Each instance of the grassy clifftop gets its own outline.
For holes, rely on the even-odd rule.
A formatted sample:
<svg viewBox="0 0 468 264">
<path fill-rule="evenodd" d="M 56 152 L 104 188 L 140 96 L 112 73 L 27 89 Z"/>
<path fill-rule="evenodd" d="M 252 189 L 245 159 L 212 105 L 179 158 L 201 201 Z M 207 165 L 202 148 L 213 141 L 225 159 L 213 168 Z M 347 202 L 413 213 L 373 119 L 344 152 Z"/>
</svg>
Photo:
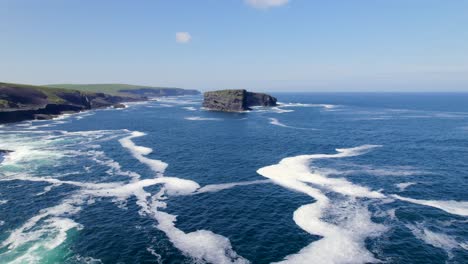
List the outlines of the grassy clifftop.
<svg viewBox="0 0 468 264">
<path fill-rule="evenodd" d="M 124 95 L 135 94 L 150 93 L 164 95 L 179 95 L 191 93 L 194 94 L 194 90 L 187 90 L 179 88 L 157 87 L 153 87 L 140 85 L 120 84 L 51 84 L 46 87 L 61 88 L 77 90 L 85 92 L 99 92 L 108 94 L 113 95 Z"/>
<path fill-rule="evenodd" d="M 144 86 L 124 84 L 52 84 L 44 86 L 47 87 L 55 88 L 70 89 L 77 90 L 87 92 L 99 92 L 116 95 L 122 93 L 119 91 L 124 90 L 132 90 L 144 88 L 150 88 Z"/>
</svg>

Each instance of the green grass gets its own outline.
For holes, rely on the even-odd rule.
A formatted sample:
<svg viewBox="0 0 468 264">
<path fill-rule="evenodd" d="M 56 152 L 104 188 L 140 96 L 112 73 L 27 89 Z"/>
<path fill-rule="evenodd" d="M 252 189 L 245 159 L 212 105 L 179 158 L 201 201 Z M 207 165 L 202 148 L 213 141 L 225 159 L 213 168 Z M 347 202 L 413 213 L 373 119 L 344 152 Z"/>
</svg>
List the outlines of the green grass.
<svg viewBox="0 0 468 264">
<path fill-rule="evenodd" d="M 113 95 L 122 95 L 125 94 L 119 91 L 123 90 L 134 90 L 143 88 L 150 89 L 175 89 L 177 88 L 154 87 L 145 86 L 141 85 L 117 84 L 52 84 L 50 85 L 46 85 L 47 87 L 56 88 L 61 88 L 77 90 L 85 92 L 99 92 L 108 94 Z"/>
<path fill-rule="evenodd" d="M 0 99 L 0 108 L 7 108 L 9 105 L 7 100 Z"/>
<path fill-rule="evenodd" d="M 23 84 L 4 83 L 0 83 L 0 85 L 4 85 L 10 87 L 18 89 L 32 89 L 37 90 L 41 92 L 46 95 L 49 101 L 55 103 L 61 103 L 65 102 L 63 99 L 58 96 L 57 97 L 57 92 L 73 92 L 72 90 L 66 89 L 59 89 L 42 86 L 29 85 Z"/>
</svg>

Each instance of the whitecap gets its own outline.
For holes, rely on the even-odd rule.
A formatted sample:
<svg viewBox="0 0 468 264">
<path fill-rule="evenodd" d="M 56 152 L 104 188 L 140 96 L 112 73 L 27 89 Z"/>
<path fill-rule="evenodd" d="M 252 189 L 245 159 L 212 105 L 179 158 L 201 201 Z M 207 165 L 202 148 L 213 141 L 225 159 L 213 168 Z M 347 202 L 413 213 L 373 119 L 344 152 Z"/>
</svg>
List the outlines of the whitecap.
<svg viewBox="0 0 468 264">
<path fill-rule="evenodd" d="M 282 127 L 295 129 L 304 130 L 314 130 L 316 129 L 310 128 L 305 128 L 290 126 L 286 125 L 282 123 L 276 118 L 269 118 L 270 122 L 269 122 L 270 124 Z"/>
<path fill-rule="evenodd" d="M 279 106 L 282 107 L 319 107 L 327 109 L 333 109 L 338 107 L 337 105 L 329 104 L 313 104 L 295 103 L 284 103 L 278 102 Z"/>
<path fill-rule="evenodd" d="M 404 191 L 407 187 L 417 184 L 418 183 L 412 182 L 405 182 L 403 183 L 399 183 L 394 185 L 399 188 L 400 191 Z"/>
<path fill-rule="evenodd" d="M 7 247 L 9 251 L 2 254 L 7 255 L 12 255 L 17 263 L 40 263 L 46 254 L 60 245 L 67 239 L 67 232 L 72 229 L 80 229 L 83 227 L 67 217 L 77 213 L 81 210 L 80 206 L 83 202 L 82 197 L 74 195 L 55 206 L 43 209 L 39 213 L 28 220 L 20 227 L 12 231 L 9 235 L 0 245 L 0 247 Z M 28 247 L 26 251 L 23 250 L 26 245 Z"/>
<path fill-rule="evenodd" d="M 198 110 L 194 107 L 183 107 L 183 109 L 190 111 L 196 111 Z"/>
<path fill-rule="evenodd" d="M 461 249 L 462 247 L 463 249 L 468 251 L 468 243 L 464 243 L 466 242 L 460 244 Z"/>
<path fill-rule="evenodd" d="M 196 116 L 191 116 L 189 117 L 185 117 L 184 119 L 192 121 L 219 121 L 224 119 L 221 118 L 211 118 Z"/>
</svg>

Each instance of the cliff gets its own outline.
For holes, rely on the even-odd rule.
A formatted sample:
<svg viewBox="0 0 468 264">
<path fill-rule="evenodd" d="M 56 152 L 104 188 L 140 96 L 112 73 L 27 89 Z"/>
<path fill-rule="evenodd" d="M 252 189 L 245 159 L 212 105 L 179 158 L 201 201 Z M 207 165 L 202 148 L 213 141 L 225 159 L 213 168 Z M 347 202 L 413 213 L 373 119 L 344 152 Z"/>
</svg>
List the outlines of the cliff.
<svg viewBox="0 0 468 264">
<path fill-rule="evenodd" d="M 217 91 L 205 92 L 204 95 L 203 107 L 210 110 L 230 112 L 238 112 L 248 110 L 250 110 L 252 106 L 264 106 L 264 107 L 276 105 L 277 99 L 267 94 L 261 93 L 255 93 L 244 90 L 238 89 L 240 90 L 221 90 Z"/>
<path fill-rule="evenodd" d="M 169 96 L 192 95 L 197 95 L 201 93 L 196 90 L 185 89 L 179 88 L 159 87 L 143 86 L 139 85 L 123 84 L 110 84 L 58 84 L 48 85 L 48 87 L 69 89 L 76 90 L 84 92 L 99 92 L 111 95 L 126 96 L 139 96 L 152 97 Z"/>
<path fill-rule="evenodd" d="M 154 87 L 123 84 L 61 84 L 45 86 L 38 86 L 18 84 L 0 83 L 0 123 L 6 123 L 37 119 L 49 119 L 66 112 L 75 112 L 112 106 L 116 108 L 123 108 L 122 102 L 143 101 L 151 97 L 193 95 L 201 94 L 196 90 L 189 90 L 178 88 Z"/>
<path fill-rule="evenodd" d="M 109 95 L 102 93 L 84 92 L 75 90 L 51 88 L 47 87 L 4 83 L 0 83 L 0 123 L 6 123 L 37 119 L 50 119 L 65 112 L 78 112 L 86 110 L 111 106 L 121 102 L 146 100 L 146 97 L 129 97 Z"/>
</svg>

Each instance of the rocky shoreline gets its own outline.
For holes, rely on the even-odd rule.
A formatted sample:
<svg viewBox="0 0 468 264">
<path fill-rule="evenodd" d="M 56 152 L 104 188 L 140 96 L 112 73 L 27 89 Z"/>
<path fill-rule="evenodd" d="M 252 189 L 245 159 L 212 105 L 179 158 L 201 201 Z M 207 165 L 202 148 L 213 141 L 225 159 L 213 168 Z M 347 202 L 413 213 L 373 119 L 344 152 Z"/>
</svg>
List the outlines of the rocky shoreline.
<svg viewBox="0 0 468 264">
<path fill-rule="evenodd" d="M 97 106 L 87 105 L 79 105 L 57 104 L 46 104 L 45 106 L 36 108 L 5 109 L 0 112 L 0 124 L 5 123 L 11 123 L 24 121 L 29 120 L 49 120 L 57 117 L 63 114 L 77 113 L 91 110 L 109 107 L 120 108 L 125 108 L 125 105 L 121 104 L 124 102 L 129 102 L 144 101 L 148 99 L 131 100 L 127 100 L 124 98 L 116 102 L 112 101 L 107 103 L 101 103 Z"/>
<path fill-rule="evenodd" d="M 188 94 L 191 95 L 200 93 L 196 90 L 188 90 L 177 88 L 146 88 L 127 90 L 114 95 L 98 92 L 92 92 L 69 89 L 5 83 L 0 83 L 0 124 L 19 122 L 29 120 L 48 120 L 63 114 L 76 113 L 90 110 L 111 107 L 116 108 L 125 108 L 124 102 L 134 102 L 147 101 L 152 96 L 156 97 L 173 95 L 175 96 Z"/>
</svg>

